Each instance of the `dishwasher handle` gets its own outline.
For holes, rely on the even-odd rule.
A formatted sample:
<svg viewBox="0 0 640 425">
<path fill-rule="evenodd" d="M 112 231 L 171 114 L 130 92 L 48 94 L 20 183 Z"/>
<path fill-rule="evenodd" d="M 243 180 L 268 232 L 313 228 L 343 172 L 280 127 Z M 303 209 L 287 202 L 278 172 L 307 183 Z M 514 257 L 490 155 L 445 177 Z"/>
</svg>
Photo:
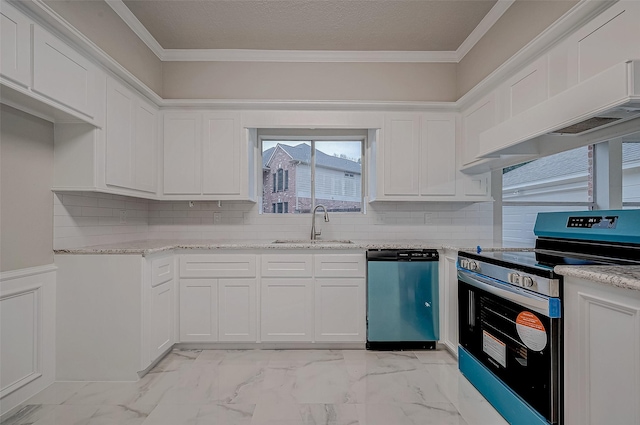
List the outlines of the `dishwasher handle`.
<svg viewBox="0 0 640 425">
<path fill-rule="evenodd" d="M 415 262 L 416 261 L 439 261 L 439 255 L 437 250 L 433 249 L 405 250 L 403 249 L 379 249 L 375 250 L 367 250 L 367 261 L 390 261 L 394 262 L 409 261 Z"/>
</svg>

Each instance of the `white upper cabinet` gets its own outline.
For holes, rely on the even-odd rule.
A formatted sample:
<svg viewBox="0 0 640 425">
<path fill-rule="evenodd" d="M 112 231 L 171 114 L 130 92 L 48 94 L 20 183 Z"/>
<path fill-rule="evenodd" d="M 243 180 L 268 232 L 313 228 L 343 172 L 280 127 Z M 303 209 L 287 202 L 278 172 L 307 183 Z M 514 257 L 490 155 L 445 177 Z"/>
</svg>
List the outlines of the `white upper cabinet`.
<svg viewBox="0 0 640 425">
<path fill-rule="evenodd" d="M 504 114 L 503 119 L 507 119 L 519 114 L 548 99 L 548 57 L 545 55 L 534 62 L 510 78 L 498 89 L 498 93 Z"/>
<path fill-rule="evenodd" d="M 457 144 L 458 113 L 394 113 L 386 116 L 384 130 L 380 139 L 370 142 L 371 198 L 376 201 L 394 200 L 411 201 L 479 201 L 478 195 L 488 196 L 488 185 L 484 184 L 480 189 L 469 190 L 469 178 L 458 172 L 458 156 L 461 150 Z M 483 177 L 485 184 L 489 180 Z"/>
<path fill-rule="evenodd" d="M 241 159 L 240 124 L 239 113 L 208 113 L 204 115 L 203 162 L 203 194 L 208 195 L 224 194 L 229 195 L 240 195 L 240 180 L 241 174 L 238 170 L 243 168 Z"/>
<path fill-rule="evenodd" d="M 91 118 L 95 116 L 95 84 L 97 69 L 90 61 L 57 38 L 37 26 L 34 26 L 33 41 L 33 91 L 56 101 L 65 106 L 81 113 Z"/>
<path fill-rule="evenodd" d="M 385 196 L 417 196 L 419 191 L 420 147 L 420 114 L 390 114 L 385 117 L 384 140 L 384 177 L 383 184 Z"/>
<path fill-rule="evenodd" d="M 157 134 L 158 118 L 157 111 L 155 107 L 141 100 L 137 104 L 135 110 L 135 129 L 133 159 L 134 157 L 134 188 L 139 190 L 156 193 L 157 189 L 157 162 L 158 140 Z"/>
<path fill-rule="evenodd" d="M 467 165 L 477 160 L 479 151 L 479 137 L 482 132 L 494 126 L 497 122 L 497 108 L 496 91 L 492 93 L 480 100 L 462 113 L 463 131 L 463 164 Z"/>
<path fill-rule="evenodd" d="M 421 123 L 420 184 L 420 195 L 456 195 L 456 136 L 455 131 L 456 127 L 455 114 L 423 114 Z"/>
<path fill-rule="evenodd" d="M 201 155 L 202 147 L 202 116 L 198 113 L 171 113 L 164 114 L 164 194 L 202 194 L 202 182 L 201 171 L 202 159 Z"/>
<path fill-rule="evenodd" d="M 145 102 L 131 90 L 109 77 L 107 81 L 106 124 L 106 184 L 119 187 L 156 193 L 157 122 L 157 114 L 155 108 Z"/>
<path fill-rule="evenodd" d="M 239 112 L 166 112 L 164 116 L 164 193 L 170 199 L 180 199 L 247 200 L 252 196 L 249 192 L 249 176 L 254 166 L 251 160 L 253 151 L 250 147 L 248 137 L 243 140 L 243 136 Z"/>
<path fill-rule="evenodd" d="M 0 74 L 5 78 L 26 87 L 31 85 L 31 21 L 17 11 L 6 3 L 2 1 L 2 6 L 0 12 Z"/>
<path fill-rule="evenodd" d="M 615 65 L 627 60 L 640 58 L 640 3 L 635 1 L 620 1 L 573 34 L 569 39 L 570 46 L 569 59 L 570 72 L 575 82 L 581 82 Z"/>
</svg>

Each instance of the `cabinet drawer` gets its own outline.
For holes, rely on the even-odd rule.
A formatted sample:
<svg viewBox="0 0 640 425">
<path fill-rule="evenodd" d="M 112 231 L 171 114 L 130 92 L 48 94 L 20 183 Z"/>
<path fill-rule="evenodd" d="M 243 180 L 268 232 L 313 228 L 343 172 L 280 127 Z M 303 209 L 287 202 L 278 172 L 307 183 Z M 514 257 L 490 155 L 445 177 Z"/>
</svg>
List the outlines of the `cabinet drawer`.
<svg viewBox="0 0 640 425">
<path fill-rule="evenodd" d="M 314 264 L 315 277 L 365 277 L 365 256 L 361 254 L 321 254 L 319 255 L 315 255 Z"/>
<path fill-rule="evenodd" d="M 261 275 L 265 277 L 311 277 L 313 272 L 312 267 L 312 254 L 307 254 L 303 255 L 297 254 L 292 255 L 262 255 L 261 262 Z"/>
<path fill-rule="evenodd" d="M 174 278 L 174 265 L 173 256 L 169 257 L 163 258 L 153 260 L 151 268 L 152 272 L 152 287 L 155 287 L 170 280 Z"/>
<path fill-rule="evenodd" d="M 210 254 L 195 254 L 193 255 L 182 255 L 180 258 L 180 276 L 187 278 L 204 278 L 209 277 L 213 278 L 220 277 L 256 277 L 256 255 Z"/>
</svg>

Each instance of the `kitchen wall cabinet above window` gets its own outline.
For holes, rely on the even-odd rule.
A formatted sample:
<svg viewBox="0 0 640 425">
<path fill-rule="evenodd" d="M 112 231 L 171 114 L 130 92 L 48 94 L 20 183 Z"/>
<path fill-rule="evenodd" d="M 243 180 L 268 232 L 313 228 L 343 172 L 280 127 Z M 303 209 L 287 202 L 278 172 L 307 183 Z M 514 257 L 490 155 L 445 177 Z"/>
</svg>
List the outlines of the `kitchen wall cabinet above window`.
<svg viewBox="0 0 640 425">
<path fill-rule="evenodd" d="M 482 201 L 490 199 L 488 175 L 470 177 L 457 172 L 460 147 L 457 139 L 458 113 L 393 113 L 385 115 L 384 126 L 380 131 L 370 131 L 369 150 L 371 167 L 369 192 L 371 201 Z"/>
<path fill-rule="evenodd" d="M 163 189 L 164 199 L 177 199 L 196 200 L 200 199 L 223 200 L 253 200 L 255 196 L 249 185 L 253 182 L 254 165 L 255 131 L 241 129 L 240 112 L 168 112 L 164 113 Z"/>
</svg>

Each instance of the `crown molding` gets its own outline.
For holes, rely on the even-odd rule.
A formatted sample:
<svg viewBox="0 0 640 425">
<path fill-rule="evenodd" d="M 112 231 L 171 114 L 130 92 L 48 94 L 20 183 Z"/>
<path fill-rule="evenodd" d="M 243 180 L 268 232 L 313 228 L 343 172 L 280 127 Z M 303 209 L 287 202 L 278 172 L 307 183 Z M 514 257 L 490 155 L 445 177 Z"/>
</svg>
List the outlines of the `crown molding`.
<svg viewBox="0 0 640 425">
<path fill-rule="evenodd" d="M 458 63 L 476 44 L 516 0 L 499 0 L 456 51 L 329 51 L 307 50 L 264 50 L 242 49 L 164 49 L 124 3 L 122 0 L 106 0 L 106 2 L 161 61 L 218 61 L 251 62 L 355 62 L 373 63 L 377 62 L 400 63 Z"/>
<path fill-rule="evenodd" d="M 492 8 L 471 33 L 456 50 L 456 56 L 457 62 L 460 62 L 466 55 L 494 25 L 498 20 L 509 8 L 516 0 L 499 0 Z"/>
<path fill-rule="evenodd" d="M 395 62 L 428 63 L 434 62 L 441 63 L 457 63 L 457 54 L 453 51 L 316 51 L 272 50 L 226 49 L 166 49 L 161 57 L 162 61 L 223 61 L 246 62 Z"/>
<path fill-rule="evenodd" d="M 137 18 L 125 4 L 122 0 L 105 0 L 106 2 L 134 32 L 161 61 L 165 53 L 165 50 L 157 41 L 146 28 Z"/>
<path fill-rule="evenodd" d="M 232 99 L 165 99 L 158 105 L 163 109 L 169 109 L 176 108 L 182 110 L 186 108 L 200 109 L 204 108 L 211 109 L 258 110 L 305 110 L 310 111 L 320 110 L 325 111 L 330 110 L 379 111 L 391 111 L 454 112 L 458 111 L 457 102 L 432 102 L 410 101 L 356 101 L 308 100 L 284 100 Z"/>
</svg>

